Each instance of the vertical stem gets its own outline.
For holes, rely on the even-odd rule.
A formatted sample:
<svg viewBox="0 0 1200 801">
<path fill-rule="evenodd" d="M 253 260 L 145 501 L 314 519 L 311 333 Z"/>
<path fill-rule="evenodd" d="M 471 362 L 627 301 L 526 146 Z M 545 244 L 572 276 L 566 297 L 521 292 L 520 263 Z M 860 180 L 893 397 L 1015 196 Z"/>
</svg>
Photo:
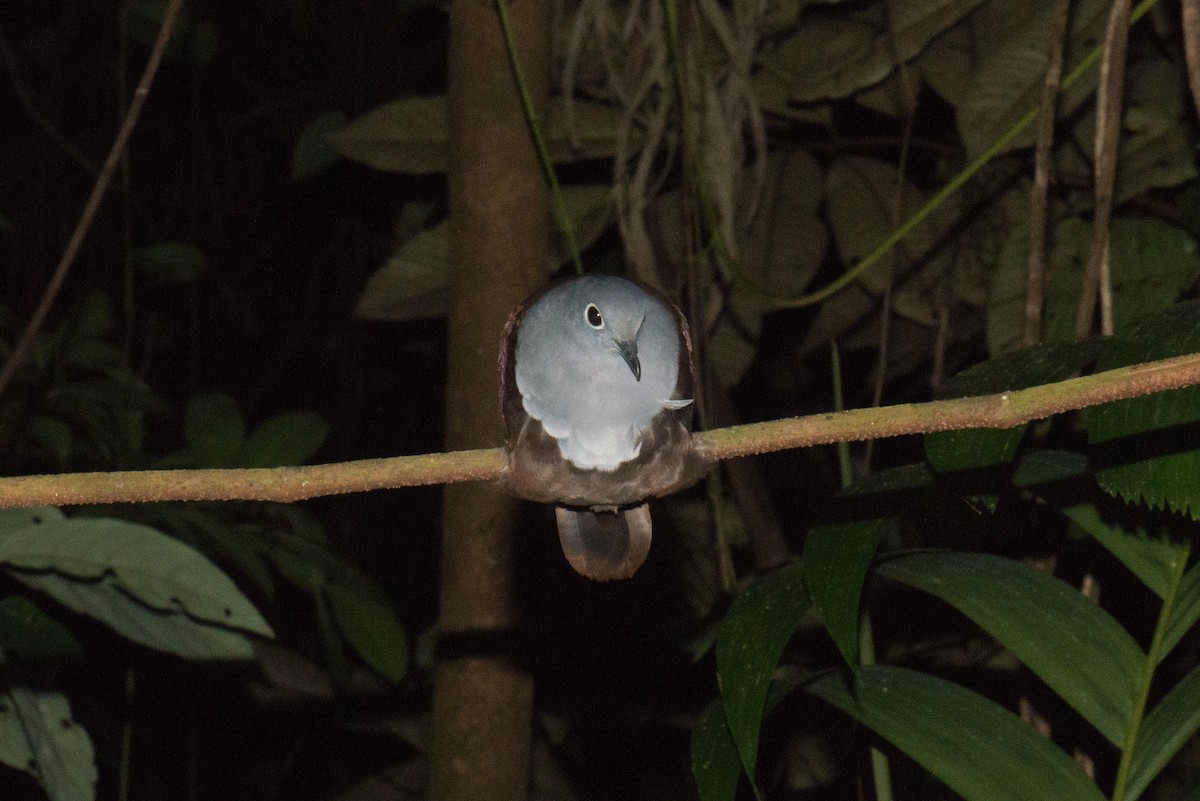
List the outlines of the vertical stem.
<svg viewBox="0 0 1200 801">
<path fill-rule="evenodd" d="M 475 0 L 453 0 L 450 7 L 448 113 L 451 306 L 448 317 L 448 365 L 446 407 L 446 447 L 452 449 L 485 447 L 503 442 L 496 397 L 496 360 L 502 328 L 509 312 L 546 276 L 548 206 L 546 189 L 495 6 Z M 493 483 L 450 486 L 444 491 L 441 578 L 440 638 L 430 719 L 430 799 L 437 801 L 520 801 L 528 796 L 531 758 L 533 683 L 520 661 L 515 635 L 518 623 L 514 589 L 516 502 Z M 508 7 L 514 53 L 519 53 L 530 105 L 539 115 L 547 103 L 549 66 L 549 17 L 544 0 L 519 0 Z"/>
<path fill-rule="evenodd" d="M 1122 746 L 1120 760 L 1111 801 L 1124 801 L 1129 781 L 1129 774 L 1141 724 L 1143 720 L 1154 674 L 1164 654 L 1163 642 L 1172 618 L 1180 584 L 1185 573 L 1191 548 L 1189 540 L 1174 549 L 1174 561 L 1171 566 L 1171 573 L 1150 646 L 1142 665 L 1133 705 Z"/>
<path fill-rule="evenodd" d="M 872 747 L 870 753 L 873 783 L 876 801 L 892 801 L 893 794 L 888 757 L 879 749 Z M 876 660 L 873 637 L 873 629 L 869 612 L 864 611 L 860 622 L 859 635 L 859 661 L 862 666 L 874 665 Z"/>
</svg>

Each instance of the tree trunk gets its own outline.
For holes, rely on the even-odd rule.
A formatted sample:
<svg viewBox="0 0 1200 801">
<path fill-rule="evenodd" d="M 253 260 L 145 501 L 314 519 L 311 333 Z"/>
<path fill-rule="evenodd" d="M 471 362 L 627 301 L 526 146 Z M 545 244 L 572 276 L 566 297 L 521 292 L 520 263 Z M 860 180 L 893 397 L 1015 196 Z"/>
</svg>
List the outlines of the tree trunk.
<svg viewBox="0 0 1200 801">
<path fill-rule="evenodd" d="M 450 281 L 453 299 L 449 319 L 446 448 L 494 447 L 503 441 L 496 391 L 498 342 L 507 314 L 545 277 L 547 260 L 547 203 L 544 180 L 528 133 L 494 5 L 484 0 L 453 0 L 450 13 L 449 124 Z M 440 648 L 432 703 L 430 798 L 439 801 L 519 801 L 529 794 L 533 681 L 514 657 L 517 615 L 513 589 L 515 502 L 492 485 L 458 485 L 445 488 L 441 569 Z M 522 67 L 539 111 L 545 105 L 548 69 L 548 17 L 544 0 L 516 0 L 509 8 Z"/>
</svg>

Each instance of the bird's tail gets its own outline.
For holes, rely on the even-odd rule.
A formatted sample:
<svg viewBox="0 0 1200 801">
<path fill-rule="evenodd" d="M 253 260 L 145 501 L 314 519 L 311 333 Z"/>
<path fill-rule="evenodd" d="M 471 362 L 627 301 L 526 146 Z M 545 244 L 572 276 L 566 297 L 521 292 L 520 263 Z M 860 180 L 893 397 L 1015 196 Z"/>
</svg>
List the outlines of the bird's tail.
<svg viewBox="0 0 1200 801">
<path fill-rule="evenodd" d="M 602 581 L 630 578 L 644 562 L 649 552 L 652 534 L 651 521 L 648 504 L 605 511 L 556 507 L 556 516 L 562 550 L 568 561 L 577 572 L 590 579 Z"/>
</svg>

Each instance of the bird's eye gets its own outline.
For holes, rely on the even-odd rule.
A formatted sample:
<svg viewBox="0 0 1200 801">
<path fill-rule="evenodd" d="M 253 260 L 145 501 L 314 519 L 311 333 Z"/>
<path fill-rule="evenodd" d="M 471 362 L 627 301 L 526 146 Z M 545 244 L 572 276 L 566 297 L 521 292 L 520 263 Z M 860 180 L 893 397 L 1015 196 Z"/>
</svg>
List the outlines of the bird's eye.
<svg viewBox="0 0 1200 801">
<path fill-rule="evenodd" d="M 594 304 L 589 304 L 585 310 L 585 319 L 589 325 L 596 329 L 602 329 L 604 326 L 604 320 L 598 307 Z"/>
</svg>

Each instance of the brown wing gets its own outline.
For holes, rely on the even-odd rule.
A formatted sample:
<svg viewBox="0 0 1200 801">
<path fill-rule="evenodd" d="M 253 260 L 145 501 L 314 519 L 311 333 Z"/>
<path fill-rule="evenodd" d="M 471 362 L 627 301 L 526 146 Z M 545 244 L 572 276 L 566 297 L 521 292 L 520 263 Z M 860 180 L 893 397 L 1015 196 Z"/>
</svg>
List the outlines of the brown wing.
<svg viewBox="0 0 1200 801">
<path fill-rule="evenodd" d="M 515 371 L 516 338 L 521 319 L 529 305 L 528 300 L 510 314 L 502 332 L 498 357 L 498 383 L 499 407 L 504 423 L 508 442 L 511 447 L 525 422 L 526 415 L 517 390 Z"/>
</svg>

